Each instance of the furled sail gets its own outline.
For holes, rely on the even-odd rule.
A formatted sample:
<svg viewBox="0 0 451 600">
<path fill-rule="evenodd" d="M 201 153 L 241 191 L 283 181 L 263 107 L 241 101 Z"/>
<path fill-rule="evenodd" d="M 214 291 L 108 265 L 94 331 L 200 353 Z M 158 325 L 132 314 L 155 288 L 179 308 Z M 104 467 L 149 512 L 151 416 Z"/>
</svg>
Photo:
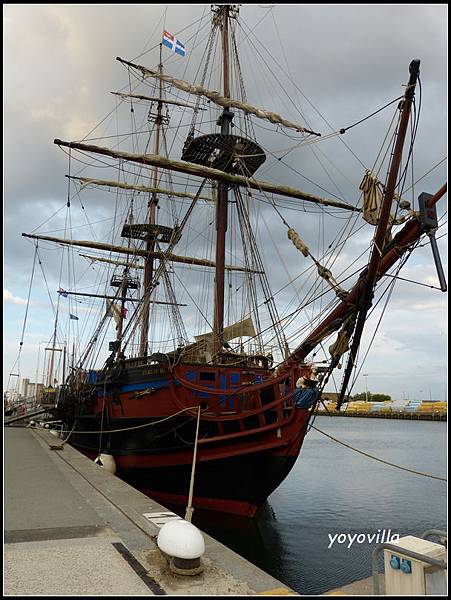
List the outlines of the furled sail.
<svg viewBox="0 0 451 600">
<path fill-rule="evenodd" d="M 371 171 L 367 170 L 359 187 L 359 188 L 363 193 L 363 219 L 370 224 L 377 225 L 379 220 L 379 217 L 383 200 L 383 185 Z"/>
<path fill-rule="evenodd" d="M 22 236 L 33 239 L 38 239 L 62 244 L 103 250 L 142 257 L 151 256 L 158 259 L 162 259 L 173 262 L 210 267 L 215 267 L 215 262 L 210 260 L 186 256 L 175 255 L 136 249 L 85 240 L 75 240 L 39 235 L 35 235 L 22 233 Z M 258 271 L 252 271 L 244 267 L 239 266 L 225 265 L 224 269 L 248 272 L 260 272 Z"/>
<path fill-rule="evenodd" d="M 172 84 L 179 89 L 188 93 L 205 97 L 216 104 L 225 108 L 238 108 L 248 114 L 252 114 L 261 119 L 267 120 L 274 124 L 281 125 L 295 130 L 302 133 L 306 133 L 316 135 L 321 135 L 307 129 L 301 125 L 287 120 L 276 113 L 255 107 L 248 103 L 222 96 L 218 91 L 210 91 L 199 85 L 193 85 L 187 82 L 159 72 L 151 70 L 143 66 L 129 62 L 117 57 L 117 60 L 124 64 L 131 66 L 141 71 L 144 78 L 149 77 L 157 78 L 166 83 Z"/>
<path fill-rule="evenodd" d="M 126 262 L 115 260 L 110 259 L 102 257 L 90 255 L 79 253 L 79 256 L 89 259 L 92 265 L 96 262 L 103 262 L 119 266 L 123 266 L 128 268 L 139 269 L 143 269 L 144 265 L 134 262 Z"/>
<path fill-rule="evenodd" d="M 67 178 L 79 181 L 83 186 L 90 185 L 94 185 L 119 188 L 121 189 L 132 190 L 147 193 L 153 193 L 177 197 L 194 199 L 197 195 L 186 192 L 180 192 L 172 190 L 169 190 L 157 187 L 152 187 L 140 185 L 133 185 L 121 182 L 110 180 L 104 180 L 92 178 L 69 176 L 67 174 Z M 200 195 L 196 198 L 208 201 L 213 201 L 212 197 Z"/>
<path fill-rule="evenodd" d="M 182 161 L 170 160 L 160 155 L 150 154 L 136 154 L 114 150 L 94 145 L 75 142 L 71 142 L 55 139 L 54 143 L 59 146 L 71 148 L 130 161 L 197 176 L 219 181 L 224 181 L 236 185 L 257 190 L 263 193 L 272 193 L 299 199 L 325 206 L 331 206 L 355 212 L 361 212 L 361 208 L 341 202 L 319 197 L 309 193 L 286 186 L 282 186 L 271 183 L 237 175 L 233 175 L 220 170 Z"/>
</svg>

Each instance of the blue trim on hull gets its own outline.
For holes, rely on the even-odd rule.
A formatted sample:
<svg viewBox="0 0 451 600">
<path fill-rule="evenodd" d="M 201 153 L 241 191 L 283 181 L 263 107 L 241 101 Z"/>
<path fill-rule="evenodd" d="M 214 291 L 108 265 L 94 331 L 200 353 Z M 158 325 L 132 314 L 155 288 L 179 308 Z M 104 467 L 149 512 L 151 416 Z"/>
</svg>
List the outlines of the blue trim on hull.
<svg viewBox="0 0 451 600">
<path fill-rule="evenodd" d="M 143 390 L 149 388 L 160 388 L 168 386 L 168 379 L 162 379 L 160 380 L 152 380 L 144 383 L 138 384 L 132 384 L 121 387 L 120 392 L 125 392 Z"/>
</svg>

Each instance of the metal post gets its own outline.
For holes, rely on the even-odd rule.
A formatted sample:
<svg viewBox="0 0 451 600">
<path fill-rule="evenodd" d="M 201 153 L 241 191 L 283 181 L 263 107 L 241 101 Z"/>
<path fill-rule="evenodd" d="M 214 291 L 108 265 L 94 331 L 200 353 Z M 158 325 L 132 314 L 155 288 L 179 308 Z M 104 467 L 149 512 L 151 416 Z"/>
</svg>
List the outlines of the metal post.
<svg viewBox="0 0 451 600">
<path fill-rule="evenodd" d="M 429 232 L 428 235 L 431 245 L 431 247 L 439 281 L 441 291 L 446 292 L 447 290 L 447 286 L 443 268 L 437 244 L 435 237 L 435 232 Z"/>
<path fill-rule="evenodd" d="M 365 382 L 366 398 L 366 402 L 368 402 L 368 391 L 367 380 L 368 374 L 363 374 L 364 379 L 365 377 Z"/>
</svg>

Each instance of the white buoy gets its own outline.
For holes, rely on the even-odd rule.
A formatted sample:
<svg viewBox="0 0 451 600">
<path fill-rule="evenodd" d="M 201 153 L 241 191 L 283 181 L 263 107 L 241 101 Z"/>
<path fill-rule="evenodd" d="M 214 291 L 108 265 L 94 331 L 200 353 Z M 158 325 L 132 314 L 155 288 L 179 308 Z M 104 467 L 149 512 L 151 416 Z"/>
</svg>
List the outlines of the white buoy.
<svg viewBox="0 0 451 600">
<path fill-rule="evenodd" d="M 183 575 L 196 575 L 203 571 L 200 561 L 200 557 L 205 553 L 205 544 L 203 536 L 199 529 L 186 520 L 178 519 L 177 520 L 169 521 L 162 526 L 157 537 L 157 544 L 160 550 L 170 557 L 170 561 L 169 566 L 173 572 Z"/>
<path fill-rule="evenodd" d="M 114 458 L 112 454 L 108 450 L 104 450 L 95 460 L 95 463 L 100 466 L 101 466 L 107 471 L 114 475 L 116 471 L 116 463 Z"/>
</svg>

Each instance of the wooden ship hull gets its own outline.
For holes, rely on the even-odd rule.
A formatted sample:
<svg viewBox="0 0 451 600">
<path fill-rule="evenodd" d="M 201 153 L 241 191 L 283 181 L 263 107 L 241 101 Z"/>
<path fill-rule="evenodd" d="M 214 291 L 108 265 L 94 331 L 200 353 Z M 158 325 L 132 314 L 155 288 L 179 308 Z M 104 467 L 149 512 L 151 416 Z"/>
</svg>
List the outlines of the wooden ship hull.
<svg viewBox="0 0 451 600">
<path fill-rule="evenodd" d="M 172 370 L 161 365 L 133 364 L 140 361 L 129 360 L 115 379 L 105 385 L 96 372 L 90 372 L 83 389 L 85 400 L 82 411 L 72 391 L 63 392 L 57 411 L 66 419 L 70 411 L 78 433 L 71 436 L 71 444 L 93 460 L 99 453 L 99 432 L 102 431 L 102 448 L 107 447 L 114 457 L 118 476 L 158 501 L 173 504 L 186 504 L 190 482 L 198 405 L 201 409 L 195 477 L 193 506 L 247 516 L 254 516 L 257 510 L 286 477 L 296 461 L 306 433 L 310 411 L 293 407 L 292 395 L 297 375 L 297 368 L 279 378 L 266 368 L 215 367 L 211 365 L 183 364 Z"/>
<path fill-rule="evenodd" d="M 350 391 L 363 332 L 378 284 L 393 266 L 403 264 L 424 233 L 430 238 L 442 291 L 447 290 L 434 237 L 438 224 L 435 205 L 445 192 L 445 185 L 434 195 L 421 193 L 417 212 L 401 197 L 400 172 L 404 142 L 408 131 L 420 63 L 412 60 L 392 147 L 380 156 L 390 156 L 385 185 L 367 170 L 363 178 L 374 186 L 363 200 L 347 203 L 253 178 L 266 159 L 266 151 L 255 139 L 251 116 L 287 129 L 306 145 L 321 140 L 321 134 L 248 103 L 243 83 L 234 34 L 239 7 L 232 4 L 212 6 L 212 32 L 200 83 L 194 85 L 164 73 L 161 43 L 157 70 L 116 58 L 143 85 L 155 80 L 151 96 L 117 92 L 124 102 L 145 101 L 150 132 L 138 153 L 134 143 L 108 148 L 78 141 L 53 140 L 69 157 L 68 186 L 107 188 L 126 194 L 122 231 L 116 222 L 112 231 L 92 240 L 23 233 L 36 244 L 44 242 L 59 245 L 66 249 L 89 248 L 91 264 L 106 263 L 105 272 L 93 288 L 104 293 L 58 290 L 59 298 L 79 297 L 106 301 L 107 308 L 92 315 L 89 341 L 72 354 L 71 372 L 66 378 L 66 346 L 57 349 L 58 315 L 56 311 L 48 378 L 49 386 L 54 382 L 54 354 L 62 353 L 63 375 L 54 416 L 62 421 L 68 442 L 93 460 L 106 450 L 114 456 L 118 476 L 165 504 L 184 504 L 216 510 L 252 516 L 287 476 L 300 453 L 311 415 L 315 412 L 325 386 L 348 353 L 337 405 L 338 410 Z M 332 271 L 334 249 L 342 248 L 344 233 L 340 225 L 333 243 L 324 239 L 321 254 L 307 221 L 302 224 L 311 248 L 283 215 L 273 196 L 289 198 L 322 211 L 348 211 L 355 227 L 360 211 L 366 223 L 376 227 L 366 258 L 352 276 L 352 283 Z M 274 291 L 284 261 L 274 257 L 284 249 L 280 243 L 269 258 L 259 251 L 274 224 L 265 230 L 260 199 L 292 243 L 298 259 L 311 265 L 296 277 L 286 272 L 289 282 Z M 194 112 L 178 161 L 169 157 L 165 128 L 169 123 L 169 108 L 174 104 Z M 293 399 L 299 376 L 308 376 L 321 363 L 316 399 L 308 410 L 295 407 Z M 103 179 L 72 176 L 71 162 L 77 154 L 93 156 L 93 167 L 101 167 Z M 218 73 L 221 92 L 205 89 L 216 33 L 222 59 Z M 289 301 L 280 296 L 283 314 L 274 298 L 309 270 L 303 294 Z M 98 367 L 111 316 L 117 325 L 102 368 Z M 167 98 L 167 88 L 195 97 L 195 104 Z M 176 276 L 175 266 L 190 269 L 184 278 Z M 328 350 L 323 347 L 332 334 L 337 337 Z M 188 202 L 182 208 L 170 204 L 183 198 Z M 391 209 L 407 212 L 394 220 Z M 318 236 L 324 237 L 324 224 L 319 225 Z M 316 283 L 307 290 L 312 272 Z M 267 276 L 265 262 L 274 275 Z M 392 235 L 392 226 L 403 227 Z M 307 323 L 302 313 L 308 306 Z M 232 86 L 232 73 L 239 79 Z M 198 276 L 191 268 L 202 268 Z"/>
</svg>

